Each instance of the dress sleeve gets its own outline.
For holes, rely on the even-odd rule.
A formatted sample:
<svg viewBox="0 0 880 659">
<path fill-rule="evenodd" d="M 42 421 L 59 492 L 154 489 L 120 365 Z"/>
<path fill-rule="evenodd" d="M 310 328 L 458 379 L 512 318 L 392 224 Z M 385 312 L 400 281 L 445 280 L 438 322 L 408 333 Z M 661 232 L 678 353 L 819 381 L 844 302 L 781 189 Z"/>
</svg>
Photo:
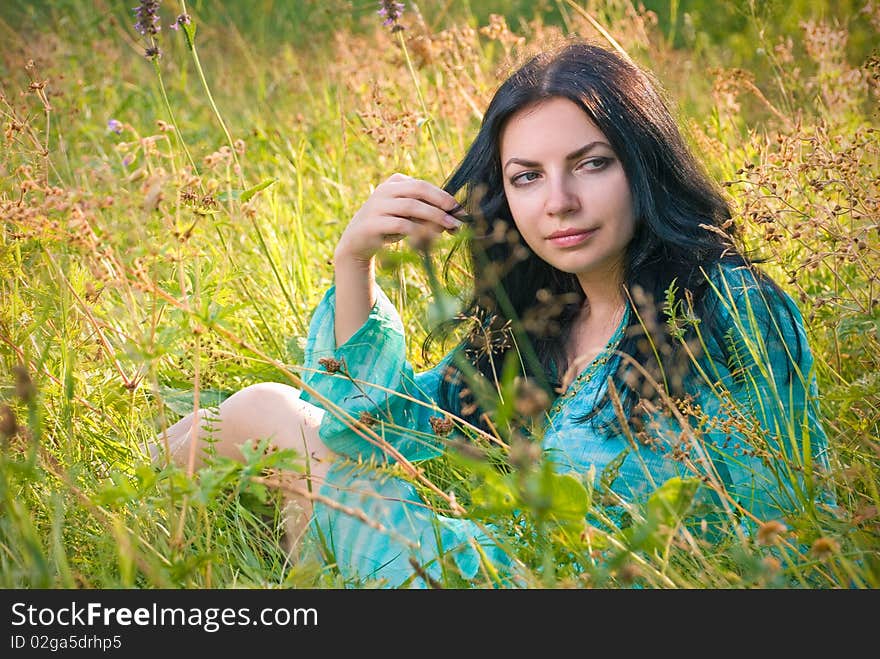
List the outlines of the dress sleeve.
<svg viewBox="0 0 880 659">
<path fill-rule="evenodd" d="M 710 277 L 711 287 L 707 294 L 713 302 L 723 348 L 715 341 L 707 340 L 706 381 L 714 381 L 714 385 L 700 387 L 696 399 L 702 411 L 705 445 L 717 475 L 737 502 L 761 520 L 778 518 L 803 507 L 806 498 L 823 498 L 812 475 L 828 466 L 826 435 L 820 421 L 817 386 L 813 361 L 801 313 L 789 295 L 766 282 L 760 282 L 750 269 L 723 267 Z"/>
<path fill-rule="evenodd" d="M 331 286 L 313 312 L 305 348 L 303 382 L 333 404 L 328 404 L 304 390 L 301 398 L 326 410 L 319 431 L 320 438 L 331 451 L 357 459 L 375 458 L 381 461 L 393 462 L 394 458 L 357 428 L 358 422 L 363 422 L 408 460 L 413 461 L 436 457 L 441 451 L 441 442 L 433 431 L 430 418 L 444 415 L 434 402 L 445 367 L 452 355 L 447 355 L 432 369 L 416 373 L 406 358 L 406 346 L 402 322 L 395 307 L 380 288 L 376 287 L 376 302 L 364 324 L 341 346 L 335 346 L 335 286 Z"/>
</svg>

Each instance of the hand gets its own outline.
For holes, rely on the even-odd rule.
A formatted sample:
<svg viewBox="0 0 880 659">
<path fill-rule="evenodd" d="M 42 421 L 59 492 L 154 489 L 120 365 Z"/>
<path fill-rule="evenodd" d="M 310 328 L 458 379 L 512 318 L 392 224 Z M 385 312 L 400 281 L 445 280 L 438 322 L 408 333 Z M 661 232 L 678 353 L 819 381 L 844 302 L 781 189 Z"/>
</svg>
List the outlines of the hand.
<svg viewBox="0 0 880 659">
<path fill-rule="evenodd" d="M 387 245 L 398 241 L 408 236 L 415 247 L 423 249 L 444 231 L 456 231 L 462 223 L 446 211 L 461 208 L 453 196 L 433 184 L 401 174 L 395 173 L 377 187 L 351 220 L 338 241 L 334 256 L 337 263 L 341 260 L 350 260 L 363 263 L 369 262 L 375 254 Z"/>
</svg>

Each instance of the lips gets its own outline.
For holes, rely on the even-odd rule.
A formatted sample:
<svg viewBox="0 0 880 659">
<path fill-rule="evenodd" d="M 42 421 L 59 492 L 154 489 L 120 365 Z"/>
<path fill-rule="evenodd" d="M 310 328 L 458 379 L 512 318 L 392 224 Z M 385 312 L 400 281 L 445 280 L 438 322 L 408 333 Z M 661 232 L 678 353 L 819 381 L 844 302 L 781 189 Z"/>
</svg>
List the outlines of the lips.
<svg viewBox="0 0 880 659">
<path fill-rule="evenodd" d="M 555 232 L 546 238 L 556 246 L 565 247 L 577 245 L 589 239 L 598 229 L 591 229 L 587 230 L 579 229 L 568 229 Z"/>
</svg>

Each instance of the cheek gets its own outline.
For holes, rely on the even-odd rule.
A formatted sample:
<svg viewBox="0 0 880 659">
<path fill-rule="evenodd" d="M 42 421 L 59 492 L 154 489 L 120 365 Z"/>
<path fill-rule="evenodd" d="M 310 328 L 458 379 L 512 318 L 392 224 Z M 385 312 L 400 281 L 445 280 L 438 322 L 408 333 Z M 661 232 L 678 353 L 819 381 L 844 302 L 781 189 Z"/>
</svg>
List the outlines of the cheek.
<svg viewBox="0 0 880 659">
<path fill-rule="evenodd" d="M 540 216 L 541 209 L 541 205 L 536 195 L 522 194 L 519 190 L 507 195 L 508 206 L 514 220 L 518 226 L 523 225 L 524 230 L 528 231 L 530 227 L 534 227 L 536 218 Z"/>
<path fill-rule="evenodd" d="M 532 212 L 529 208 L 529 204 L 520 196 L 507 194 L 507 204 L 509 209 L 515 226 L 520 233 L 527 237 L 535 223 L 531 220 Z"/>
<path fill-rule="evenodd" d="M 625 180 L 616 185 L 616 190 L 614 208 L 614 214 L 620 218 L 621 226 L 621 232 L 630 237 L 635 233 L 635 227 L 636 223 L 634 206 L 630 190 Z"/>
</svg>

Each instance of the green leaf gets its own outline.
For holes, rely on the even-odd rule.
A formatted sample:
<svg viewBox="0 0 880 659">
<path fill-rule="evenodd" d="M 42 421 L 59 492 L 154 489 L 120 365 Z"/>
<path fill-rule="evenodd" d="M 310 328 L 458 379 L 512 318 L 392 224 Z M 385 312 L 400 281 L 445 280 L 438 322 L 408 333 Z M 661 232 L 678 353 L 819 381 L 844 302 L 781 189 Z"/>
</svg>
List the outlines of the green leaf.
<svg viewBox="0 0 880 659">
<path fill-rule="evenodd" d="M 241 471 L 241 463 L 225 458 L 217 458 L 210 466 L 201 469 L 198 482 L 197 499 L 200 503 L 207 505 L 212 501 L 227 487 L 235 483 Z"/>
<path fill-rule="evenodd" d="M 246 202 L 254 196 L 258 192 L 268 187 L 274 183 L 278 179 L 267 179 L 248 189 L 241 193 L 240 198 L 242 203 Z"/>
<path fill-rule="evenodd" d="M 646 507 L 649 518 L 654 520 L 658 523 L 671 527 L 677 524 L 681 518 L 688 510 L 699 485 L 699 480 L 694 478 L 690 479 L 684 479 L 674 476 L 665 482 L 649 497 Z"/>
<path fill-rule="evenodd" d="M 187 45 L 190 50 L 194 50 L 194 38 L 196 30 L 196 24 L 191 18 L 190 21 L 191 22 L 182 24 L 181 27 L 186 37 Z"/>
<path fill-rule="evenodd" d="M 237 200 L 244 204 L 258 192 L 272 185 L 278 179 L 267 179 L 250 188 L 245 190 L 235 189 L 231 189 L 218 194 L 217 201 L 224 202 L 230 200 Z"/>
<path fill-rule="evenodd" d="M 125 475 L 115 471 L 110 473 L 110 483 L 106 483 L 101 486 L 93 496 L 93 500 L 99 505 L 107 507 L 113 507 L 123 505 L 138 498 L 138 494 L 134 487 Z"/>
<path fill-rule="evenodd" d="M 689 508 L 700 483 L 698 479 L 683 479 L 679 477 L 673 477 L 666 481 L 652 493 L 645 505 L 645 520 L 623 531 L 623 536 L 631 550 L 655 551 L 662 549 L 667 542 L 671 531 L 676 527 Z"/>
<path fill-rule="evenodd" d="M 472 491 L 471 498 L 473 510 L 481 514 L 494 515 L 504 515 L 513 512 L 519 504 L 512 479 L 495 471 L 485 471 L 482 475 L 482 482 Z"/>
<path fill-rule="evenodd" d="M 553 473 L 550 478 L 550 486 L 551 502 L 550 516 L 558 520 L 573 520 L 582 522 L 590 509 L 590 497 L 586 488 L 579 479 L 571 474 L 559 474 Z"/>
<path fill-rule="evenodd" d="M 305 353 L 303 345 L 302 347 L 300 337 L 294 336 L 285 341 L 286 354 L 289 363 L 297 365 L 305 364 Z"/>
<path fill-rule="evenodd" d="M 158 478 L 156 470 L 151 465 L 143 464 L 135 466 L 135 474 L 137 486 L 138 496 L 143 497 L 156 485 Z"/>
</svg>

